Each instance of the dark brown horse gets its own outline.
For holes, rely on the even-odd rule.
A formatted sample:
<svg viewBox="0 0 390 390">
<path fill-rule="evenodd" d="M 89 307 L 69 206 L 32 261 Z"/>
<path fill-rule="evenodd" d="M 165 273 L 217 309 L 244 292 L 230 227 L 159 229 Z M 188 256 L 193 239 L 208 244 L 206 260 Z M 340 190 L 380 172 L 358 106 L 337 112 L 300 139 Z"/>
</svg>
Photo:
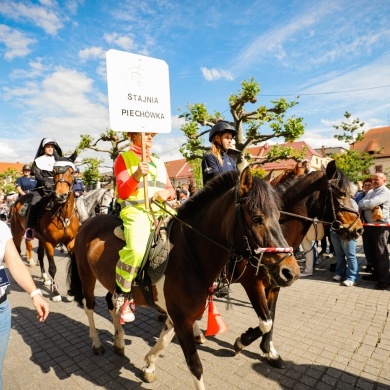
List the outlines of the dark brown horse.
<svg viewBox="0 0 390 390">
<path fill-rule="evenodd" d="M 46 285 L 51 285 L 51 300 L 60 302 L 62 298 L 55 281 L 56 269 L 54 258 L 54 251 L 56 246 L 61 243 L 65 245 L 69 253 L 72 253 L 75 237 L 79 227 L 79 221 L 78 216 L 75 210 L 75 203 L 74 194 L 72 190 L 74 167 L 73 162 L 61 157 L 61 161 L 56 162 L 53 169 L 54 190 L 51 199 L 51 210 L 44 209 L 35 229 L 35 235 L 39 242 L 38 251 L 38 259 L 40 264 L 42 276 Z M 25 215 L 21 215 L 20 212 L 26 202 L 31 200 L 32 194 L 27 194 L 18 199 L 11 208 L 11 229 L 16 247 L 20 254 L 20 247 L 23 235 L 26 228 L 27 219 Z M 49 262 L 49 270 L 50 280 L 47 276 L 44 266 L 44 255 L 45 251 Z"/>
<path fill-rule="evenodd" d="M 313 222 L 314 218 L 327 222 L 343 239 L 350 239 L 357 238 L 362 234 L 363 228 L 357 212 L 353 208 L 351 202 L 350 183 L 346 176 L 337 169 L 335 162 L 331 161 L 328 165 L 325 172 L 318 171 L 296 177 L 296 173 L 291 171 L 281 175 L 277 181 L 276 188 L 283 201 L 280 223 L 283 232 L 289 245 L 296 250 Z M 280 368 L 284 366 L 283 361 L 272 342 L 272 336 L 277 300 L 280 288 L 263 272 L 263 279 L 253 277 L 252 271 L 253 265 L 248 259 L 237 262 L 231 260 L 227 265 L 227 277 L 229 281 L 241 283 L 246 291 L 250 301 L 259 318 L 259 325 L 249 329 L 238 338 L 235 343 L 235 349 L 237 353 L 262 336 L 260 347 L 262 351 L 273 366 Z"/>
<path fill-rule="evenodd" d="M 248 167 L 239 177 L 236 172 L 229 172 L 217 177 L 191 198 L 178 210 L 177 217 L 181 222 L 174 220 L 171 226 L 169 260 L 164 274 L 152 288 L 155 306 L 167 313 L 168 318 L 157 343 L 145 357 L 144 378 L 148 383 L 156 379 L 155 364 L 158 357 L 176 333 L 195 384 L 196 389 L 204 389 L 203 371 L 194 340 L 193 326 L 197 318 L 203 314 L 206 300 L 210 293 L 209 289 L 232 253 L 238 256 L 249 257 L 261 268 L 266 268 L 268 273 L 279 286 L 290 286 L 299 276 L 299 266 L 291 253 L 266 253 L 257 255 L 264 248 L 280 248 L 289 251 L 278 222 L 279 215 L 278 196 L 268 182 L 252 175 Z M 94 290 L 97 279 L 109 292 L 106 297 L 115 328 L 114 348 L 119 355 L 124 353 L 124 333 L 112 304 L 112 294 L 115 288 L 115 268 L 118 258 L 117 253 L 123 246 L 123 241 L 114 236 L 113 229 L 122 222 L 109 215 L 100 215 L 88 220 L 81 226 L 75 241 L 74 252 L 69 270 L 70 289 L 79 303 L 83 302 L 90 326 L 90 335 L 95 353 L 102 353 L 103 349 L 96 330 L 93 318 L 93 310 L 95 305 Z M 132 292 L 137 305 L 149 305 L 136 285 Z M 257 270 L 251 269 L 254 276 Z"/>
</svg>

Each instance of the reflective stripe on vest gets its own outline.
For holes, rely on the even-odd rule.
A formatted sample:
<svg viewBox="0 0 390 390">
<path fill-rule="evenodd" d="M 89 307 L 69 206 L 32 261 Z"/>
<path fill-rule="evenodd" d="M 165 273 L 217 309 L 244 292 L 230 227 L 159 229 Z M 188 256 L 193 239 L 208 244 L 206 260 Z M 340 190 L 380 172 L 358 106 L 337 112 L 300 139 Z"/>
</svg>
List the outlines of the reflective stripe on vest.
<svg viewBox="0 0 390 390">
<path fill-rule="evenodd" d="M 148 177 L 148 198 L 152 197 L 157 192 L 163 189 L 166 189 L 167 177 L 166 168 L 164 162 L 151 156 L 151 159 L 154 166 L 150 164 Z M 144 185 L 143 180 L 137 185 L 137 190 L 125 200 L 119 198 L 117 202 L 121 204 L 121 207 L 140 205 L 144 204 Z M 139 157 L 133 151 L 128 151 L 121 153 L 123 159 L 129 176 L 132 176 L 134 172 L 138 169 L 138 165 L 140 161 Z"/>
</svg>

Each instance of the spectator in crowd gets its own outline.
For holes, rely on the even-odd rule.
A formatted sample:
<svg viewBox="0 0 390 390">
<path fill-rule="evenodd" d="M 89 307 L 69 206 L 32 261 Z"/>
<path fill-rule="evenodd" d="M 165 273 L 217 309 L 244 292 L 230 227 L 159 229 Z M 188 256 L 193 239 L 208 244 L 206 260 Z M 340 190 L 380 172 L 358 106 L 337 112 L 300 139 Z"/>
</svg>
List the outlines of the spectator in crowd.
<svg viewBox="0 0 390 390">
<path fill-rule="evenodd" d="M 309 160 L 307 159 L 306 159 L 302 161 L 302 166 L 304 169 L 306 174 L 307 173 L 314 172 L 315 170 L 315 169 L 311 167 L 311 164 Z"/>
<path fill-rule="evenodd" d="M 332 257 L 333 257 L 334 253 L 334 249 L 330 235 L 330 230 L 329 226 L 327 226 L 323 229 L 325 229 L 324 236 L 320 242 L 321 244 L 321 250 L 318 254 L 319 256 Z M 327 252 L 328 243 L 329 241 L 329 249 Z"/>
<path fill-rule="evenodd" d="M 80 171 L 78 167 L 76 167 L 74 173 L 74 180 L 72 189 L 73 189 L 76 198 L 77 198 L 85 194 L 85 187 L 83 182 L 79 177 Z"/>
<path fill-rule="evenodd" d="M 372 179 L 370 178 L 366 178 L 363 182 L 362 186 L 362 190 L 357 192 L 354 199 L 356 202 L 357 203 L 365 197 L 369 190 L 370 191 L 372 188 Z"/>
<path fill-rule="evenodd" d="M 357 192 L 354 199 L 355 199 L 356 203 L 357 203 L 365 197 L 368 192 L 372 189 L 372 177 L 364 179 L 364 180 L 362 184 L 362 190 Z M 364 272 L 372 273 L 373 271 L 373 267 L 371 262 L 367 259 L 366 260 L 366 266 L 361 270 Z M 362 211 L 360 211 L 362 221 L 364 222 L 364 220 L 362 216 Z"/>
<path fill-rule="evenodd" d="M 35 178 L 36 177 L 31 176 L 31 167 L 29 164 L 25 164 L 27 165 L 24 165 L 22 170 L 23 174 L 21 177 L 17 178 L 16 183 L 18 194 L 19 197 L 29 193 L 33 191 L 36 186 L 37 182 Z"/>
<path fill-rule="evenodd" d="M 376 281 L 375 289 L 383 290 L 390 286 L 389 261 L 388 243 L 389 237 L 389 229 L 385 224 L 390 224 L 390 191 L 386 186 L 386 176 L 382 173 L 375 173 L 372 178 L 372 185 L 373 189 L 369 191 L 363 199 L 359 201 L 358 205 L 365 222 L 370 223 L 375 223 L 375 226 L 364 226 L 363 241 L 364 252 L 368 263 L 372 264 L 373 268 L 372 274 L 363 276 L 363 280 L 369 280 Z M 380 220 L 374 220 L 373 213 L 376 207 L 380 208 L 383 215 Z"/>
<path fill-rule="evenodd" d="M 357 241 L 356 239 L 346 240 L 341 239 L 339 235 L 335 231 L 331 229 L 330 234 L 331 239 L 336 256 L 336 275 L 332 278 L 336 281 L 341 282 L 345 286 L 350 287 L 354 286 L 358 284 L 359 274 L 359 268 L 357 259 L 356 254 L 356 247 Z M 355 201 L 351 200 L 353 206 L 356 211 L 358 211 L 358 207 Z"/>
</svg>

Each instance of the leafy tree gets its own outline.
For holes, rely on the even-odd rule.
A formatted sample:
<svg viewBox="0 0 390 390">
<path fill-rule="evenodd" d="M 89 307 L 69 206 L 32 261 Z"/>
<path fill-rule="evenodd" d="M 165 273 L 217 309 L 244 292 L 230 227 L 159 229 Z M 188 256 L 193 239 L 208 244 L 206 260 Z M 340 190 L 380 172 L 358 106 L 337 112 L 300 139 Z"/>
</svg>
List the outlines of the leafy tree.
<svg viewBox="0 0 390 390">
<path fill-rule="evenodd" d="M 300 137 L 304 132 L 303 118 L 292 116 L 287 118 L 285 113 L 299 102 L 288 102 L 283 98 L 271 101 L 272 107 L 261 105 L 252 109 L 247 105 L 257 103 L 257 96 L 260 92 L 260 84 L 256 82 L 253 77 L 248 81 L 244 80 L 241 84 L 241 90 L 236 94 L 232 94 L 229 98 L 230 113 L 232 117 L 232 124 L 237 131 L 236 142 L 236 148 L 242 152 L 251 145 L 256 145 L 272 138 L 283 137 L 285 142 L 293 141 Z M 216 111 L 211 115 L 207 110 L 205 104 L 201 103 L 186 104 L 186 111 L 179 109 L 183 113 L 179 116 L 185 119 L 185 123 L 180 127 L 187 139 L 180 149 L 187 162 L 202 159 L 203 155 L 210 149 L 203 144 L 203 136 L 208 133 L 211 127 L 220 120 L 224 119 L 222 114 Z M 292 148 L 276 146 L 272 149 L 274 155 L 264 161 L 274 161 L 286 158 L 292 158 L 291 152 Z M 208 126 L 206 130 L 200 131 L 199 126 Z M 268 126 L 268 131 L 261 131 L 264 126 Z"/>
<path fill-rule="evenodd" d="M 82 178 L 85 185 L 90 186 L 90 185 L 94 185 L 98 182 L 101 181 L 101 175 L 99 171 L 100 166 L 104 160 L 103 159 L 93 158 L 84 158 L 82 161 L 81 165 L 86 165 L 86 169 L 84 169 Z"/>
<path fill-rule="evenodd" d="M 8 194 L 17 192 L 16 185 L 16 179 L 20 176 L 20 172 L 12 168 L 8 168 L 7 170 L 0 174 L 0 188 L 3 194 L 7 195 Z"/>
<path fill-rule="evenodd" d="M 372 165 L 375 157 L 366 152 L 360 153 L 354 149 L 354 145 L 359 141 L 364 140 L 364 131 L 358 132 L 364 125 L 364 122 L 360 122 L 358 118 L 351 120 L 351 114 L 346 111 L 344 115 L 348 122 L 343 122 L 339 125 L 332 126 L 337 130 L 343 130 L 343 133 L 333 136 L 340 141 L 344 141 L 350 145 L 352 148 L 344 153 L 334 154 L 331 157 L 335 159 L 337 165 L 353 182 L 361 181 L 370 176 L 369 169 Z"/>
<path fill-rule="evenodd" d="M 349 144 L 354 150 L 354 145 L 359 141 L 363 140 L 365 132 L 364 131 L 358 132 L 357 131 L 362 128 L 365 124 L 364 122 L 360 122 L 359 118 L 351 120 L 351 114 L 346 111 L 344 116 L 349 122 L 343 122 L 339 125 L 332 126 L 337 130 L 342 130 L 345 132 L 342 134 L 336 134 L 334 137 L 340 141 L 343 141 Z"/>
<path fill-rule="evenodd" d="M 114 162 L 120 153 L 122 151 L 128 146 L 129 142 L 127 135 L 123 132 L 116 132 L 112 130 L 107 129 L 104 133 L 100 134 L 99 138 L 95 140 L 89 135 L 80 135 L 81 139 L 77 147 L 78 152 L 79 151 L 87 149 L 93 150 L 97 152 L 107 153 L 112 161 Z M 101 146 L 103 142 L 109 142 L 111 146 Z M 113 166 L 109 167 L 112 168 Z"/>
</svg>

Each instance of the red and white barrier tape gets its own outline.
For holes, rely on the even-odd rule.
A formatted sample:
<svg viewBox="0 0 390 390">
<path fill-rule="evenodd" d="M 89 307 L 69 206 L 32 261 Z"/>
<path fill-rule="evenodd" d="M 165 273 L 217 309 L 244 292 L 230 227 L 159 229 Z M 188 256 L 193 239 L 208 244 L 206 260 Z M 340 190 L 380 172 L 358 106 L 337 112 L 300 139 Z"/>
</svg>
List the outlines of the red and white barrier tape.
<svg viewBox="0 0 390 390">
<path fill-rule="evenodd" d="M 390 222 L 389 224 L 377 223 L 364 223 L 361 225 L 366 226 L 375 226 L 390 227 Z"/>
<path fill-rule="evenodd" d="M 253 251 L 257 254 L 262 253 L 271 253 L 269 252 L 276 253 L 280 253 L 293 252 L 293 248 L 292 247 L 284 248 L 275 248 L 269 247 L 271 248 L 257 248 Z"/>
</svg>

